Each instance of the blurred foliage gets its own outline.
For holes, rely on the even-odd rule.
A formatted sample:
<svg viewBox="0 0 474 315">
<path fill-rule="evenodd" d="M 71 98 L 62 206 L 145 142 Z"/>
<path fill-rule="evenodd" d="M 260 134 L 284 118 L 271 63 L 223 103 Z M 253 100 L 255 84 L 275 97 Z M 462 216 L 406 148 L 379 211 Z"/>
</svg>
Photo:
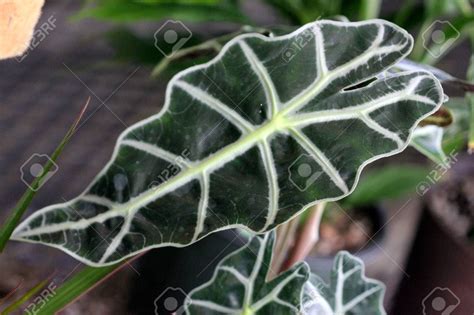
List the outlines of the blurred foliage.
<svg viewBox="0 0 474 315">
<path fill-rule="evenodd" d="M 237 0 L 176 0 L 172 1 L 152 0 L 144 0 L 140 1 L 134 0 L 89 0 L 81 11 L 74 16 L 78 19 L 90 17 L 103 20 L 118 22 L 132 22 L 148 20 L 175 19 L 193 22 L 220 21 L 227 21 L 241 23 L 249 23 L 248 19 L 239 9 Z"/>
<path fill-rule="evenodd" d="M 415 165 L 393 165 L 365 172 L 363 177 L 352 194 L 340 201 L 340 203 L 344 208 L 358 207 L 376 204 L 383 200 L 399 198 L 408 193 L 413 193 L 416 189 L 417 185 L 425 179 L 429 172 L 429 168 Z"/>
<path fill-rule="evenodd" d="M 443 144 L 443 148 L 446 153 L 449 154 L 452 152 L 458 152 L 464 150 L 468 139 L 470 119 L 471 110 L 469 108 L 467 99 L 462 97 L 456 97 L 454 98 L 450 98 L 448 102 L 444 104 L 451 112 L 453 116 L 453 124 L 445 128 L 444 129 Z"/>
<path fill-rule="evenodd" d="M 283 24 L 298 26 L 321 18 L 334 19 L 362 20 L 372 18 L 381 18 L 391 21 L 416 34 L 414 49 L 411 55 L 411 59 L 428 64 L 435 64 L 446 54 L 469 37 L 474 31 L 474 13 L 471 2 L 467 0 L 426 0 L 422 1 L 408 0 L 403 1 L 400 9 L 395 12 L 387 14 L 380 14 L 381 8 L 389 0 L 353 0 L 349 1 L 335 0 L 259 0 L 261 4 L 276 12 L 282 18 Z M 75 15 L 75 19 L 86 18 L 94 18 L 99 20 L 115 22 L 123 27 L 135 23 L 145 21 L 161 21 L 167 19 L 174 19 L 186 22 L 204 22 L 223 21 L 243 25 L 257 26 L 250 16 L 243 0 L 86 0 L 83 8 Z M 135 47 L 135 54 L 131 53 L 131 46 L 117 45 L 117 32 L 112 37 L 112 42 L 117 52 L 118 59 L 123 61 L 127 57 L 134 61 L 149 63 L 152 62 L 159 63 L 162 59 L 155 50 L 154 56 L 150 49 L 154 41 L 153 33 L 146 38 L 136 38 L 133 44 L 142 44 Z M 206 40 L 193 33 L 193 41 L 189 40 L 183 48 L 198 44 Z M 133 39 L 121 29 L 124 38 L 123 43 Z M 197 58 L 201 57 L 199 53 L 192 55 Z M 444 36 L 439 43 L 439 36 Z"/>
</svg>

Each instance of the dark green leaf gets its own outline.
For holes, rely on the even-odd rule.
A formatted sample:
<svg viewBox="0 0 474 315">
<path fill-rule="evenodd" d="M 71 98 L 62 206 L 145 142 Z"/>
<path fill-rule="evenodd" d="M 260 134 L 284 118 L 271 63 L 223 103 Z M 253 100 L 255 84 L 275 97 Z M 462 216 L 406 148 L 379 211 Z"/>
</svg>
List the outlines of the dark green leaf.
<svg viewBox="0 0 474 315">
<path fill-rule="evenodd" d="M 188 245 L 218 230 L 240 227 L 256 232 L 267 231 L 295 216 L 311 205 L 324 200 L 339 200 L 352 192 L 364 166 L 374 160 L 401 152 L 408 144 L 411 134 L 418 122 L 438 109 L 442 100 L 441 84 L 428 72 L 407 72 L 375 80 L 369 85 L 353 88 L 357 84 L 372 79 L 405 57 L 412 47 L 411 37 L 395 25 L 379 20 L 356 23 L 321 21 L 309 24 L 289 35 L 269 38 L 258 34 L 241 35 L 228 42 L 218 56 L 209 63 L 187 69 L 174 77 L 168 85 L 164 109 L 158 114 L 129 128 L 120 136 L 112 159 L 84 193 L 67 203 L 49 206 L 30 217 L 16 230 L 15 239 L 47 244 L 61 249 L 88 264 L 100 266 L 113 263 L 153 247 Z"/>
</svg>

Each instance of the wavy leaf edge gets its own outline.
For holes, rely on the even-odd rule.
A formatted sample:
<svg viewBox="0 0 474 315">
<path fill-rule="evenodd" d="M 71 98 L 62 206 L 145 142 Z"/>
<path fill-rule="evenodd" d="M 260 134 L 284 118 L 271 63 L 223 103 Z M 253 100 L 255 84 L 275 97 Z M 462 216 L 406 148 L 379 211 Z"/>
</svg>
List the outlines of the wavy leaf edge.
<svg viewBox="0 0 474 315">
<path fill-rule="evenodd" d="M 336 314 L 346 314 L 365 299 L 375 294 L 378 294 L 377 305 L 372 305 L 376 308 L 372 314 L 386 315 L 386 312 L 383 305 L 383 298 L 385 294 L 386 288 L 385 284 L 378 280 L 370 278 L 366 275 L 364 262 L 358 257 L 351 254 L 347 251 L 339 251 L 335 257 L 331 271 L 331 278 L 329 282 L 326 282 L 316 275 L 312 273 L 305 289 L 310 294 L 315 292 L 317 293 L 313 300 L 321 302 L 319 304 L 323 310 L 329 308 L 331 312 L 328 311 L 327 315 Z M 368 288 L 355 298 L 346 303 L 343 296 L 344 284 L 351 277 L 356 273 L 363 285 L 372 287 Z M 311 300 L 303 305 L 303 315 L 306 309 L 311 307 Z M 349 263 L 356 266 L 349 270 L 344 270 L 345 265 Z M 335 300 L 334 306 L 329 305 L 328 294 Z M 336 287 L 332 288 L 333 282 L 336 279 Z M 363 309 L 364 313 L 369 313 L 369 309 Z M 335 289 L 333 293 L 331 289 Z M 307 315 L 313 314 L 309 312 Z"/>
</svg>

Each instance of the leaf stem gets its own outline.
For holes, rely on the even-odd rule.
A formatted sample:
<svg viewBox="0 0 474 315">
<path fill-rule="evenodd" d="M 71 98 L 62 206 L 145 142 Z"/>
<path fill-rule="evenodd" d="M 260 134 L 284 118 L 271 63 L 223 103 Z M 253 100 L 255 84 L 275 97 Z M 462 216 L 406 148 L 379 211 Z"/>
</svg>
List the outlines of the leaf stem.
<svg viewBox="0 0 474 315">
<path fill-rule="evenodd" d="M 274 250 L 273 255 L 271 266 L 268 276 L 268 280 L 275 278 L 280 272 L 290 249 L 295 239 L 295 235 L 300 221 L 301 216 L 297 216 L 289 221 L 280 225 L 277 229 L 277 234 L 276 245 Z"/>
<path fill-rule="evenodd" d="M 154 68 L 152 72 L 152 77 L 157 77 L 162 74 L 171 63 L 175 61 L 185 57 L 202 53 L 209 51 L 213 51 L 216 53 L 220 52 L 223 46 L 226 42 L 239 35 L 247 33 L 254 32 L 262 34 L 269 31 L 267 29 L 261 28 L 257 28 L 249 26 L 244 26 L 238 31 L 220 36 L 203 42 L 199 44 L 176 51 L 175 53 L 169 56 L 162 59 Z"/>
<path fill-rule="evenodd" d="M 426 17 L 424 20 L 416 37 L 412 52 L 411 53 L 411 59 L 412 59 L 419 62 L 423 60 L 425 55 L 425 50 L 424 43 L 423 34 L 427 36 L 425 37 L 431 36 L 431 30 L 432 29 L 428 30 L 433 21 L 432 17 Z M 428 32 L 425 34 L 423 33 Z"/>
<path fill-rule="evenodd" d="M 297 237 L 295 244 L 283 266 L 283 270 L 291 268 L 294 264 L 303 260 L 306 258 L 319 239 L 319 230 L 321 219 L 325 209 L 326 203 L 322 202 L 312 207 L 307 218 L 300 232 Z"/>
<path fill-rule="evenodd" d="M 362 0 L 361 2 L 359 15 L 359 19 L 362 20 L 366 20 L 376 18 L 380 15 L 379 14 L 381 6 L 381 0 Z"/>
<path fill-rule="evenodd" d="M 90 101 L 90 96 L 78 116 L 60 143 L 50 157 L 45 165 L 44 164 L 40 175 L 36 177 L 24 193 L 1 228 L 0 231 L 0 253 L 3 251 L 14 230 L 18 224 L 27 208 L 31 203 L 39 188 L 43 179 L 48 175 L 50 170 L 54 166 L 56 161 L 66 145 L 75 132 L 83 115 L 87 108 Z"/>
</svg>

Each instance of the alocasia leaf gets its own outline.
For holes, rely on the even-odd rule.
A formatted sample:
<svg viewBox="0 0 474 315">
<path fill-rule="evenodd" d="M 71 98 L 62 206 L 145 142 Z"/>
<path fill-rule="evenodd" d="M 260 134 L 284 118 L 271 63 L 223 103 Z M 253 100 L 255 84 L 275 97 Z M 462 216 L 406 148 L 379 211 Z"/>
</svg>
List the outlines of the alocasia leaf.
<svg viewBox="0 0 474 315">
<path fill-rule="evenodd" d="M 247 315 L 256 314 L 297 314 L 300 308 L 303 287 L 310 277 L 310 271 L 307 263 L 300 263 L 268 282 L 266 280 L 271 264 L 275 233 L 271 232 L 261 237 L 257 236 L 252 238 L 248 244 L 224 258 L 218 265 L 211 280 L 190 292 L 189 297 L 185 303 L 188 314 L 243 314 Z"/>
<path fill-rule="evenodd" d="M 361 314 L 368 315 L 381 315 L 386 313 L 383 307 L 383 298 L 385 290 L 385 286 L 381 282 L 366 278 L 364 272 L 364 266 L 362 261 L 346 252 L 340 252 L 336 257 L 331 273 L 329 284 L 325 284 L 319 277 L 312 275 L 309 282 L 312 284 L 305 287 L 305 302 L 302 309 L 308 314 L 323 315 L 357 315 Z M 317 291 L 317 293 L 313 300 L 310 295 Z M 328 304 L 332 312 L 327 312 Z"/>
<path fill-rule="evenodd" d="M 404 58 L 413 46 L 409 33 L 381 19 L 357 23 L 320 21 L 306 25 L 288 35 L 270 38 L 257 34 L 241 35 L 228 42 L 218 56 L 208 63 L 190 68 L 177 74 L 168 84 L 165 104 L 160 113 L 130 127 L 120 137 L 110 162 L 83 193 L 71 201 L 47 207 L 34 214 L 18 227 L 14 239 L 46 244 L 59 248 L 90 265 L 108 265 L 153 247 L 188 245 L 215 231 L 238 227 L 262 233 L 293 217 L 316 202 L 341 199 L 352 191 L 364 166 L 379 158 L 395 154 L 406 148 L 413 130 L 419 121 L 437 110 L 442 100 L 442 87 L 436 79 L 428 72 L 408 72 L 374 80 L 369 84 L 364 84 Z"/>
<path fill-rule="evenodd" d="M 248 244 L 224 258 L 218 265 L 211 280 L 191 291 L 185 303 L 188 314 L 201 314 L 205 315 L 232 314 L 240 315 L 265 314 L 345 315 L 356 314 L 372 315 L 385 313 L 382 306 L 384 287 L 382 283 L 368 279 L 364 275 L 364 266 L 360 260 L 346 252 L 342 252 L 337 255 L 331 275 L 331 282 L 328 286 L 318 276 L 310 274 L 309 267 L 305 262 L 299 263 L 270 281 L 266 280 L 271 264 L 271 260 L 274 242 L 274 233 L 270 232 L 261 237 L 257 236 L 251 239 Z"/>
</svg>

